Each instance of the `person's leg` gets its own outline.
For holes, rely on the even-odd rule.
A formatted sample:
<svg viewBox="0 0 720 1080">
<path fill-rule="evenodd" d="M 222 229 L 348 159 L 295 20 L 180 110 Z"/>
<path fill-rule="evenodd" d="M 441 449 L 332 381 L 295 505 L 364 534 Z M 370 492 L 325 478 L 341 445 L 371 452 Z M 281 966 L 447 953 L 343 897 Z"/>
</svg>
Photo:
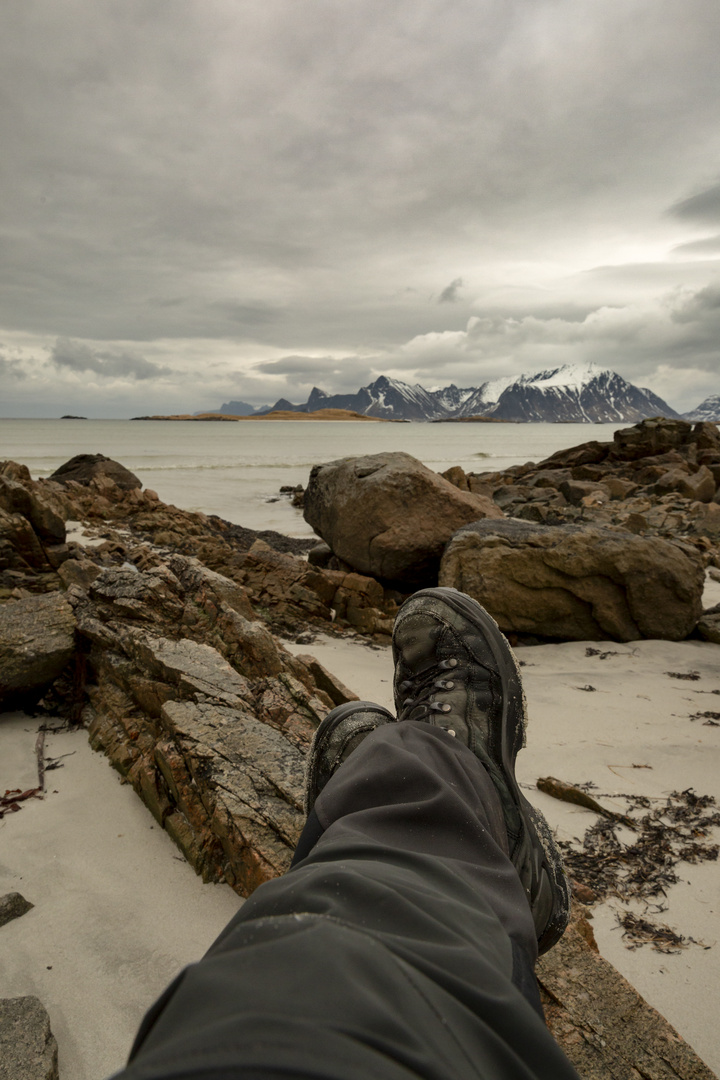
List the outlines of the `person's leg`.
<svg viewBox="0 0 720 1080">
<path fill-rule="evenodd" d="M 409 1077 L 575 1078 L 540 1017 L 532 969 L 538 941 L 558 932 L 558 911 L 548 907 L 537 884 L 547 878 L 541 847 L 520 805 L 507 812 L 513 791 L 499 791 L 495 750 L 486 761 L 456 737 L 464 718 L 455 704 L 455 735 L 432 724 L 441 687 L 432 679 L 432 694 L 421 692 L 429 721 L 395 723 L 383 709 L 368 727 L 378 727 L 358 745 L 359 708 L 348 725 L 349 756 L 322 754 L 333 742 L 333 714 L 321 726 L 331 733 L 314 751 L 329 768 L 309 771 L 321 780 L 294 867 L 285 877 L 259 887 L 201 962 L 186 971 L 146 1018 L 126 1078 L 324 1077 L 328 1080 Z M 473 688 L 463 715 L 477 726 L 478 688 Z M 512 683 L 503 677 L 499 696 L 515 694 Z M 461 668 L 474 673 L 475 659 L 462 658 Z M 443 621 L 442 644 L 450 617 L 440 604 Z"/>
<path fill-rule="evenodd" d="M 507 839 L 499 797 L 478 759 L 457 740 L 426 723 L 384 725 L 369 735 L 322 790 L 314 809 L 323 832 L 307 856 L 284 877 L 265 884 L 251 896 L 202 961 L 188 970 L 142 1031 L 129 1077 L 316 1076 L 335 1080 L 368 1077 L 519 1077 L 558 1078 L 575 1076 L 539 1017 L 532 967 L 537 948 L 534 925 L 523 889 L 507 854 Z"/>
</svg>

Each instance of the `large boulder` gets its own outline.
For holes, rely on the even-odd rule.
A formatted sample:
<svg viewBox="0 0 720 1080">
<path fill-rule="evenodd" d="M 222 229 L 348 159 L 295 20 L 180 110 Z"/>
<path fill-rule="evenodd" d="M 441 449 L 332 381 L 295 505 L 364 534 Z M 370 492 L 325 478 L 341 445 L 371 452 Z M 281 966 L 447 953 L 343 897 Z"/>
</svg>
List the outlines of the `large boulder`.
<svg viewBox="0 0 720 1080">
<path fill-rule="evenodd" d="M 505 632 L 530 634 L 550 639 L 631 641 L 646 638 L 682 640 L 693 630 L 702 612 L 703 568 L 701 557 L 693 548 L 675 541 L 646 537 L 607 528 L 572 525 L 547 527 L 516 520 L 477 522 L 458 530 L 448 545 L 441 564 L 440 584 L 463 590 L 486 607 Z"/>
<path fill-rule="evenodd" d="M 313 467 L 305 496 L 304 517 L 338 557 L 362 573 L 385 580 L 417 585 L 434 581 L 444 544 L 461 525 L 484 518 L 503 518 L 502 512 L 489 498 L 463 491 L 405 452 L 390 452 L 343 459 Z"/>
<path fill-rule="evenodd" d="M 0 606 L 0 703 L 7 697 L 14 697 L 41 687 L 56 679 L 73 655 L 75 642 L 75 621 L 72 609 L 66 598 L 57 593 L 28 597 Z"/>
<path fill-rule="evenodd" d="M 50 479 L 63 484 L 73 481 L 87 486 L 94 480 L 109 478 L 120 488 L 124 490 L 138 489 L 142 487 L 142 483 L 136 475 L 119 463 L 101 454 L 79 454 L 62 465 L 51 475 Z"/>
</svg>

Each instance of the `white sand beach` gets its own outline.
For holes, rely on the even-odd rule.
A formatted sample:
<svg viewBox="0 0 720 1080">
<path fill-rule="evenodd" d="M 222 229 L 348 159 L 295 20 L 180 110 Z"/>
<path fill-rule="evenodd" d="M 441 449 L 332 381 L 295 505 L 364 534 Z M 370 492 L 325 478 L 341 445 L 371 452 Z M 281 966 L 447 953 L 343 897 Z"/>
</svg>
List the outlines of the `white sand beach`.
<svg viewBox="0 0 720 1080">
<path fill-rule="evenodd" d="M 31 799 L 0 821 L 0 894 L 19 890 L 35 907 L 0 930 L 2 957 L 0 997 L 36 994 L 47 1007 L 60 1048 L 60 1078 L 99 1080 L 122 1066 L 143 1012 L 182 966 L 199 958 L 241 902 L 228 886 L 204 885 L 128 786 L 122 784 L 105 759 L 90 749 L 84 731 L 48 734 L 45 753 L 63 766 L 48 772 L 45 799 Z M 626 645 L 584 642 L 519 649 L 530 714 L 527 749 L 518 758 L 518 776 L 563 839 L 581 835 L 596 818 L 589 810 L 552 799 L 534 789 L 537 777 L 551 775 L 570 783 L 595 782 L 600 803 L 624 811 L 623 792 L 639 793 L 655 799 L 689 787 L 720 799 L 720 728 L 689 718 L 698 712 L 720 710 L 720 646 L 707 643 L 643 641 Z M 720 1037 L 716 1025 L 717 988 L 720 983 L 720 862 L 679 865 L 680 882 L 668 890 L 667 909 L 658 919 L 699 942 L 671 955 L 625 947 L 612 902 L 595 906 L 593 924 L 601 951 L 676 1028 L 713 1070 L 720 1071 Z M 389 650 L 320 637 L 312 646 L 290 645 L 293 652 L 311 652 L 362 698 L 392 705 L 392 670 Z M 17 713 L 0 719 L 0 789 L 33 787 L 36 782 L 35 740 L 39 721 Z M 720 601 L 720 585 L 710 583 L 705 603 Z M 698 673 L 696 680 L 675 679 L 666 673 Z"/>
</svg>

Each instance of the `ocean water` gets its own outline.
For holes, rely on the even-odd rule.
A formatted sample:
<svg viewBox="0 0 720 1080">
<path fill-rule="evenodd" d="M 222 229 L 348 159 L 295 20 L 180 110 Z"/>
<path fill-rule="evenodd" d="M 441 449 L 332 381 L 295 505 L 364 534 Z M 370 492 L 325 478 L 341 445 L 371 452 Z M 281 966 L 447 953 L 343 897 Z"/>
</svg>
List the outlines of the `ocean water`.
<svg viewBox="0 0 720 1080">
<path fill-rule="evenodd" d="M 40 420 L 0 419 L 0 460 L 10 459 L 26 464 L 34 478 L 46 477 L 76 453 L 101 453 L 122 463 L 140 478 L 144 486 L 155 489 L 162 500 L 182 508 L 216 515 L 253 529 L 271 528 L 291 536 L 310 536 L 313 532 L 279 490 L 282 485 L 306 485 L 312 465 L 343 457 L 387 451 L 405 451 L 439 473 L 456 464 L 472 472 L 494 471 L 527 461 L 539 461 L 556 451 L 593 439 L 610 440 L 618 425 L 561 424 L 456 424 L 328 422 L 322 421 L 182 422 L 94 420 Z"/>
</svg>

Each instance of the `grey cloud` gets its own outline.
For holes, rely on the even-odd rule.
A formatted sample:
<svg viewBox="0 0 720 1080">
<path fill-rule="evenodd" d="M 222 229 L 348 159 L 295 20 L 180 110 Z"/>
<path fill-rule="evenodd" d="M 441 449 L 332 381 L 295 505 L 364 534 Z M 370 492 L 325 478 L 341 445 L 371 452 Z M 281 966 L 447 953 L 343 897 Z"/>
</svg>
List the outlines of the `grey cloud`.
<svg viewBox="0 0 720 1080">
<path fill-rule="evenodd" d="M 6 377 L 13 379 L 26 379 L 26 373 L 20 360 L 16 359 L 8 359 L 0 352 L 0 378 Z"/>
<path fill-rule="evenodd" d="M 107 350 L 94 349 L 82 342 L 59 337 L 50 354 L 50 359 L 59 367 L 79 372 L 91 371 L 109 378 L 123 378 L 137 380 L 145 380 L 171 374 L 171 368 L 155 364 L 136 354 Z"/>
<path fill-rule="evenodd" d="M 689 298 L 684 298 L 674 309 L 672 313 L 673 320 L 678 323 L 695 323 L 707 321 L 708 317 L 720 317 L 720 282 L 716 282 L 697 292 Z"/>
<path fill-rule="evenodd" d="M 669 213 L 678 218 L 694 220 L 715 224 L 720 222 L 720 181 L 701 192 L 677 203 L 670 207 Z"/>
<path fill-rule="evenodd" d="M 459 299 L 459 292 L 464 284 L 463 278 L 459 277 L 453 280 L 450 284 L 443 289 L 439 297 L 439 303 L 456 303 Z"/>
<path fill-rule="evenodd" d="M 211 306 L 231 322 L 247 329 L 257 329 L 270 325 L 274 327 L 282 318 L 282 308 L 276 305 L 244 303 L 227 300 L 214 302 Z"/>
<path fill-rule="evenodd" d="M 675 246 L 672 250 L 672 255 L 683 256 L 720 256 L 720 234 L 713 236 Z"/>
<path fill-rule="evenodd" d="M 698 292 L 713 274 L 700 259 L 600 271 L 583 282 L 578 272 L 596 258 L 615 259 L 607 237 L 619 237 L 620 260 L 635 243 L 657 250 L 667 243 L 668 221 L 660 209 L 675 203 L 674 222 L 709 221 L 715 210 L 719 96 L 717 65 L 720 5 L 714 0 L 629 0 L 621 6 L 551 0 L 365 0 L 361 5 L 316 0 L 313 20 L 296 0 L 267 0 L 261 5 L 184 0 L 172 4 L 71 2 L 71 11 L 51 0 L 10 4 L 0 45 L 0 92 L 9 104 L 2 137 L 5 185 L 0 325 L 21 333 L 108 343 L 57 351 L 56 370 L 116 374 L 148 385 L 164 369 L 144 359 L 152 342 L 201 340 L 208 361 L 243 345 L 242 356 L 318 355 L 317 368 L 259 370 L 265 399 L 285 376 L 300 392 L 303 376 L 338 391 L 393 366 L 405 372 L 422 362 L 435 382 L 477 366 L 480 338 L 463 352 L 441 338 L 422 361 L 402 350 L 414 336 L 462 330 L 458 289 L 480 314 L 505 320 L 483 339 L 490 367 L 523 367 L 531 348 L 568 357 L 601 348 L 598 334 L 588 336 L 587 311 L 682 286 Z M 529 296 L 542 293 L 552 272 L 563 279 L 544 313 Z M 627 365 L 650 362 L 615 329 Z M 662 337 L 668 320 L 658 306 L 647 315 Z M 578 331 L 549 327 L 553 309 Z M 113 342 L 139 342 L 131 352 Z M 515 287 L 524 297 L 504 298 Z"/>
</svg>

